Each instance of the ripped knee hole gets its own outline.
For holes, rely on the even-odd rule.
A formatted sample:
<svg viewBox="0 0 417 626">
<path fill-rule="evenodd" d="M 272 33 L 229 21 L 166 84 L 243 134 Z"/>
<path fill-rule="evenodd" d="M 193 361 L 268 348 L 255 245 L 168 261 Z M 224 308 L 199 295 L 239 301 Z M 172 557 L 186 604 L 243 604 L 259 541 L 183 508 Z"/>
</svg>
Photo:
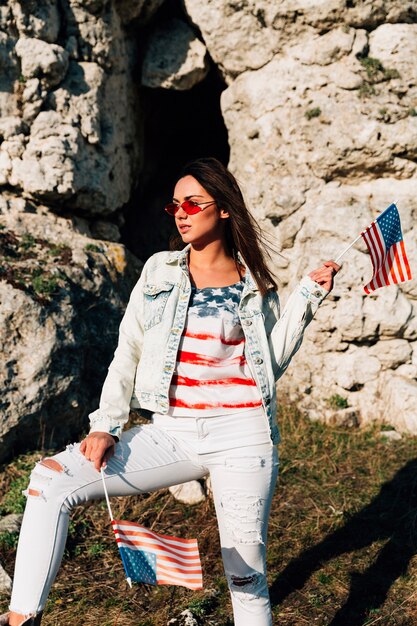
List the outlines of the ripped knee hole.
<svg viewBox="0 0 417 626">
<path fill-rule="evenodd" d="M 53 476 L 57 474 L 69 474 L 68 469 L 61 463 L 53 457 L 46 457 L 37 462 L 31 474 L 29 485 L 27 489 L 22 491 L 25 496 L 46 499 L 42 486 L 49 485 L 53 479 Z"/>
</svg>

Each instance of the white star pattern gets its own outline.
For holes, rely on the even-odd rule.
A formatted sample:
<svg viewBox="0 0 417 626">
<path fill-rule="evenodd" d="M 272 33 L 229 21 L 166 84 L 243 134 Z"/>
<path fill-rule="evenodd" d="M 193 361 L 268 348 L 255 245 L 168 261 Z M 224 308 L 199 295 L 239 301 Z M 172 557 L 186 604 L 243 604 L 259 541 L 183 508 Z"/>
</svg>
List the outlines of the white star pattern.
<svg viewBox="0 0 417 626">
<path fill-rule="evenodd" d="M 237 313 L 241 293 L 244 285 L 243 281 L 229 286 L 216 288 L 210 287 L 199 289 L 193 287 L 189 305 L 188 315 L 202 317 L 212 316 L 221 317 L 230 317 L 231 323 L 238 324 L 239 320 Z"/>
<path fill-rule="evenodd" d="M 156 584 L 157 580 L 156 573 L 156 566 L 157 558 L 155 554 L 147 552 L 143 550 L 136 550 L 123 547 L 122 548 L 124 559 L 127 565 L 128 573 L 132 580 L 152 584 Z"/>
<path fill-rule="evenodd" d="M 402 235 L 399 214 L 395 205 L 392 205 L 378 217 L 377 221 L 384 239 L 385 245 L 387 249 L 396 243 L 402 240 Z"/>
</svg>

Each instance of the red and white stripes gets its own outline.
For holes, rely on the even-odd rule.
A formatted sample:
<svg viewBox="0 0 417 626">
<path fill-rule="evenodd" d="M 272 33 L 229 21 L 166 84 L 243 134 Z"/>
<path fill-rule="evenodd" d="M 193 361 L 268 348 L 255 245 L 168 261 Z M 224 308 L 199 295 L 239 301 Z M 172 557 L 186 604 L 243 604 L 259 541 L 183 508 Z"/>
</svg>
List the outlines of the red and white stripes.
<svg viewBox="0 0 417 626">
<path fill-rule="evenodd" d="M 373 276 L 370 282 L 364 286 L 364 290 L 368 294 L 378 288 L 388 285 L 401 283 L 411 279 L 411 271 L 405 251 L 404 242 L 402 239 L 390 246 L 388 250 L 386 248 L 383 235 L 377 222 L 375 220 L 362 234 L 370 253 L 373 266 Z"/>
</svg>

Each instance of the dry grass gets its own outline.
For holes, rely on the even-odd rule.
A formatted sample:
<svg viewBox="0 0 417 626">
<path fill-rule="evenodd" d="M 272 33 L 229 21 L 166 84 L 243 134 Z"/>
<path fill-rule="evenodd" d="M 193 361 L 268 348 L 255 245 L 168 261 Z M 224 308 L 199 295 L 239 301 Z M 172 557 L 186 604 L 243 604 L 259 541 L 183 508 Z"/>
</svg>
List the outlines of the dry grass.
<svg viewBox="0 0 417 626">
<path fill-rule="evenodd" d="M 283 442 L 280 446 L 280 478 L 271 513 L 268 556 L 270 589 L 276 623 L 282 626 L 417 626 L 417 579 L 416 538 L 417 438 L 411 438 L 389 443 L 381 438 L 377 430 L 341 430 L 306 421 L 292 408 L 284 408 L 280 416 Z M 203 625 L 227 626 L 232 624 L 228 593 L 223 575 L 214 509 L 210 499 L 195 507 L 181 505 L 166 490 L 145 496 L 113 499 L 115 516 L 138 521 L 168 534 L 199 538 L 206 590 L 197 593 L 177 587 L 138 585 L 128 589 L 103 502 L 77 508 L 73 516 L 65 558 L 47 606 L 43 623 L 47 626 L 85 626 L 100 624 L 108 626 L 165 626 L 170 618 L 189 606 Z M 4 512 L 19 508 L 19 491 L 36 454 L 19 458 L 5 469 L 0 480 L 0 506 Z M 13 567 L 15 537 L 1 538 L 2 562 L 10 573 Z M 2 597 L 1 608 L 6 609 L 7 598 Z"/>
</svg>

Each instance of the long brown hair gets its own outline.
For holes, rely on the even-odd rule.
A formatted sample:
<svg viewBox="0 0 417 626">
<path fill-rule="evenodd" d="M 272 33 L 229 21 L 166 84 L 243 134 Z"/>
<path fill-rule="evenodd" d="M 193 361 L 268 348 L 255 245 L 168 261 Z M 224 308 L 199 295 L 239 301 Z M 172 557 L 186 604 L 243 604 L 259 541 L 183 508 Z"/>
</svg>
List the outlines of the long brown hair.
<svg viewBox="0 0 417 626">
<path fill-rule="evenodd" d="M 276 279 L 267 264 L 266 257 L 270 260 L 273 249 L 259 225 L 246 206 L 241 190 L 235 177 L 220 161 L 213 157 L 207 157 L 193 160 L 182 167 L 178 179 L 191 174 L 199 183 L 216 201 L 218 208 L 222 208 L 229 213 L 229 217 L 226 221 L 226 242 L 237 265 L 237 252 L 239 251 L 250 270 L 262 295 L 266 294 L 269 289 L 277 290 L 277 284 Z M 179 237 L 172 240 L 171 248 L 181 249 L 185 245 Z"/>
</svg>

